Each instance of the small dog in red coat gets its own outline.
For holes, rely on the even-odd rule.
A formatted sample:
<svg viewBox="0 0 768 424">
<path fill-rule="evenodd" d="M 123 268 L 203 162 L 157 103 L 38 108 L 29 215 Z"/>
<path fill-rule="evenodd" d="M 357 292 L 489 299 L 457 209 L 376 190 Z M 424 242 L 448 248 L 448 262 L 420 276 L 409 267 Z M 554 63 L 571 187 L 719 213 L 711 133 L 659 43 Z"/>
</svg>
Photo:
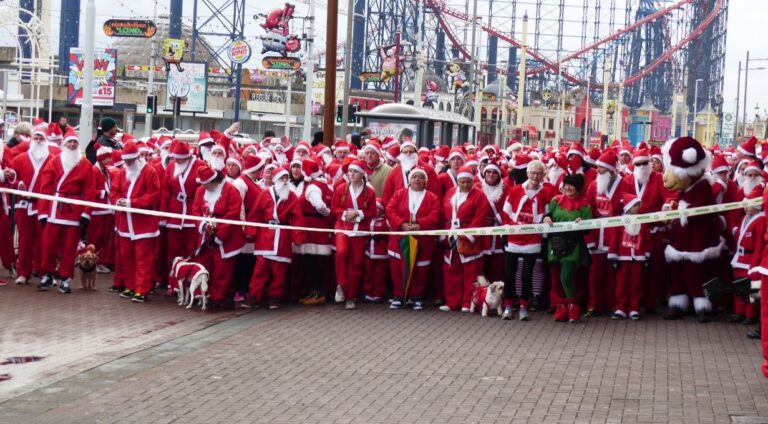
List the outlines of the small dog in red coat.
<svg viewBox="0 0 768 424">
<path fill-rule="evenodd" d="M 481 307 L 481 317 L 488 317 L 488 311 L 495 309 L 498 316 L 502 316 L 502 298 L 504 285 L 504 281 L 497 281 L 490 284 L 484 276 L 478 276 L 472 296 L 470 308 L 470 313 L 474 313 L 476 308 Z"/>
<path fill-rule="evenodd" d="M 191 309 L 195 299 L 195 291 L 199 290 L 200 294 L 200 298 L 201 310 L 206 310 L 207 300 L 208 285 L 210 278 L 209 273 L 205 267 L 198 263 L 189 261 L 186 257 L 176 257 L 173 261 L 170 273 L 173 279 L 177 281 L 178 285 L 178 304 L 181 306 L 187 305 L 186 308 Z M 185 293 L 185 284 L 189 285 Z"/>
</svg>

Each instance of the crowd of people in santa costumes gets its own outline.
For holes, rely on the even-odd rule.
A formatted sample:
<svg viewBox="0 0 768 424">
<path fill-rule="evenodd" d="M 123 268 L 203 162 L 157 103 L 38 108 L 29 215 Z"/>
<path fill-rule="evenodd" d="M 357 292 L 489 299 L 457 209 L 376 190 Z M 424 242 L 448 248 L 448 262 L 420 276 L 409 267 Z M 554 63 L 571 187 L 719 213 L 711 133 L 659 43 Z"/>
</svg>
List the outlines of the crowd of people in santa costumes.
<svg viewBox="0 0 768 424">
<path fill-rule="evenodd" d="M 535 310 L 549 310 L 557 321 L 577 322 L 597 316 L 637 320 L 665 305 L 665 319 L 681 319 L 692 311 L 703 324 L 724 310 L 728 321 L 755 325 L 768 310 L 739 296 L 714 303 L 703 295 L 702 284 L 713 278 L 748 278 L 757 290 L 768 277 L 765 216 L 761 206 L 640 224 L 631 215 L 678 210 L 764 197 L 768 150 L 754 137 L 728 149 L 707 148 L 687 136 L 656 145 L 614 142 L 602 149 L 573 142 L 546 149 L 514 142 L 508 147 L 470 145 L 420 147 L 415 140 L 367 136 L 358 141 L 338 140 L 332 147 L 268 135 L 259 143 L 237 144 L 238 123 L 222 131 L 204 131 L 191 143 L 168 137 L 137 139 L 129 134 L 116 134 L 114 126 L 89 147 L 93 163 L 82 156 L 77 134 L 71 128 L 39 121 L 11 147 L 0 146 L 0 187 L 53 196 L 49 199 L 0 193 L 0 262 L 13 273 L 18 284 L 34 282 L 41 291 L 56 285 L 63 294 L 71 292 L 75 257 L 86 242 L 95 246 L 100 257 L 99 272 L 113 274 L 112 291 L 139 304 L 152 295 L 172 295 L 177 288 L 169 273 L 174 258 L 183 257 L 200 263 L 212 274 L 209 294 L 214 310 L 238 306 L 278 308 L 286 300 L 314 306 L 336 301 L 353 310 L 360 301 L 388 303 L 390 309 L 438 307 L 443 311 L 468 311 L 477 276 L 505 281 L 502 318 L 528 321 Z M 624 216 L 623 226 L 545 234 L 467 235 L 462 230 L 486 227 L 524 226 Z M 174 217 L 80 206 L 72 200 L 171 213 Z M 457 236 L 370 234 L 375 232 L 454 230 Z M 215 219 L 265 224 L 261 226 L 225 224 Z"/>
</svg>

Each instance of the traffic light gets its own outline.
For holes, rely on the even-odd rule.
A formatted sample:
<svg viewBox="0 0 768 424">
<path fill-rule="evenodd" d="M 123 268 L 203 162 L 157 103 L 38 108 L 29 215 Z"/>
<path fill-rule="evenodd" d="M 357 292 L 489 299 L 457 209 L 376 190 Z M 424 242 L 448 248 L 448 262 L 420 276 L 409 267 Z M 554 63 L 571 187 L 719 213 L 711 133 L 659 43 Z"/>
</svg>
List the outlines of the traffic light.
<svg viewBox="0 0 768 424">
<path fill-rule="evenodd" d="M 343 107 L 340 103 L 339 105 L 337 105 L 336 119 L 336 123 L 340 123 L 342 122 L 343 114 Z"/>
<path fill-rule="evenodd" d="M 148 95 L 147 98 L 146 109 L 146 113 L 148 114 L 152 114 L 156 113 L 157 103 L 157 97 L 154 95 Z"/>
</svg>

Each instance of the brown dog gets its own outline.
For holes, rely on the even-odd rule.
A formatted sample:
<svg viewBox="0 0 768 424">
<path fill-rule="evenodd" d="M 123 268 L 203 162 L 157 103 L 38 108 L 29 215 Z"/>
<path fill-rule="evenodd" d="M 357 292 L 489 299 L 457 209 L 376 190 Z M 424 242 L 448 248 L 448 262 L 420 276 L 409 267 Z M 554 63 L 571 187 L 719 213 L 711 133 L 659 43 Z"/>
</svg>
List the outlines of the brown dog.
<svg viewBox="0 0 768 424">
<path fill-rule="evenodd" d="M 85 290 L 95 290 L 96 267 L 99 259 L 97 254 L 95 252 L 95 247 L 93 244 L 89 244 L 84 252 L 79 255 L 76 260 L 75 265 L 80 272 L 82 288 Z"/>
</svg>

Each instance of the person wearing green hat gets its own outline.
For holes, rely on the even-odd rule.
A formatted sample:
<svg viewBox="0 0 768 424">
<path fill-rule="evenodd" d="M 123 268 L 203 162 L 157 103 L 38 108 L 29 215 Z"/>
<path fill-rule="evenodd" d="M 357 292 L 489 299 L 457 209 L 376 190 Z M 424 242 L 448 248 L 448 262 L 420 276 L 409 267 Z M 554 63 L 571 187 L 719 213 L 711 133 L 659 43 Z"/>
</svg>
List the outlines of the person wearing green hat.
<svg viewBox="0 0 768 424">
<path fill-rule="evenodd" d="M 105 117 L 101 119 L 99 128 L 97 131 L 97 139 L 91 141 L 86 148 L 86 158 L 92 163 L 96 163 L 96 152 L 98 148 L 96 144 L 116 150 L 121 148 L 120 144 L 114 139 L 118 131 L 117 123 L 112 117 Z"/>
</svg>

